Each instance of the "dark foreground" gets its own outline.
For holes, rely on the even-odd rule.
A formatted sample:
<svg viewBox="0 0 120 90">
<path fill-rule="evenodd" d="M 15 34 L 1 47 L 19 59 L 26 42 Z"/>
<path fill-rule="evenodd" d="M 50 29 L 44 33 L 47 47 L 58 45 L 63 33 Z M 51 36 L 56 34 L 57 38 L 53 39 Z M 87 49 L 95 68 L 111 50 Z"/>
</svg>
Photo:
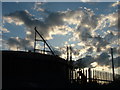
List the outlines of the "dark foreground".
<svg viewBox="0 0 120 90">
<path fill-rule="evenodd" d="M 69 65 L 67 61 L 61 58 L 54 56 L 42 54 L 30 52 L 7 51 L 3 51 L 2 54 L 2 90 L 13 90 L 34 89 L 43 89 L 58 88 L 75 89 L 79 89 L 83 88 L 87 89 L 88 88 L 117 88 L 117 90 L 120 86 L 120 81 L 118 80 L 114 82 L 112 82 L 108 84 L 103 84 L 103 85 L 93 82 L 85 84 L 79 84 L 76 82 L 70 83 L 70 79 L 69 72 L 71 70 L 71 66 Z"/>
</svg>

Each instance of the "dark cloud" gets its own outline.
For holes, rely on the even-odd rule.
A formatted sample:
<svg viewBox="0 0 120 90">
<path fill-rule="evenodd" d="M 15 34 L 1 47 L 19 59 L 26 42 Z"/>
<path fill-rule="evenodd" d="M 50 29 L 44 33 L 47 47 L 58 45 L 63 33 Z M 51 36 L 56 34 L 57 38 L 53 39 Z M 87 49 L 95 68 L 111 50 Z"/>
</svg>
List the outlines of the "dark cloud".
<svg viewBox="0 0 120 90">
<path fill-rule="evenodd" d="M 120 56 L 118 57 L 117 57 L 113 59 L 115 68 L 116 68 L 120 67 Z"/>
<path fill-rule="evenodd" d="M 92 38 L 91 33 L 90 35 L 90 30 L 86 29 L 88 28 L 82 27 L 80 26 L 78 29 L 79 36 L 82 41 L 87 41 L 88 38 Z"/>
<path fill-rule="evenodd" d="M 109 44 L 109 42 L 103 38 L 102 39 L 99 35 L 98 37 L 94 37 L 93 39 L 93 43 L 95 38 L 96 43 L 95 44 L 96 47 L 104 47 Z"/>
<path fill-rule="evenodd" d="M 52 39 L 52 37 L 50 33 L 50 32 L 54 32 L 55 34 L 54 27 L 55 26 L 59 26 L 64 24 L 63 19 L 63 14 L 59 13 L 60 12 L 54 13 L 50 13 L 47 18 L 46 17 L 44 21 L 36 20 L 29 12 L 25 10 L 26 11 L 18 11 L 8 14 L 10 15 L 4 16 L 4 17 L 8 18 L 6 17 L 14 19 L 18 19 L 18 22 L 23 22 L 26 27 L 27 27 L 26 30 L 32 33 L 28 35 L 27 34 L 27 38 L 31 39 L 32 41 L 34 38 L 34 28 L 37 27 L 37 29 L 44 37 L 45 38 Z"/>
<path fill-rule="evenodd" d="M 84 58 L 78 59 L 78 60 L 74 62 L 74 66 L 77 67 L 83 68 L 88 67 L 92 67 L 91 63 L 96 62 L 99 64 L 97 65 L 103 66 L 107 66 L 111 67 L 111 61 L 112 63 L 111 59 L 111 55 L 110 54 L 106 52 L 102 52 L 100 55 L 95 58 L 91 56 L 85 56 Z M 115 67 L 116 68 L 120 67 L 120 56 L 117 57 L 113 59 Z"/>
<path fill-rule="evenodd" d="M 87 39 L 92 38 L 93 38 L 92 34 L 90 33 L 97 27 L 98 23 L 98 17 L 100 17 L 93 14 L 95 13 L 91 13 L 93 12 L 87 10 L 83 10 L 82 14 L 83 12 L 83 15 L 80 20 L 80 22 L 78 26 L 76 31 L 77 31 L 79 35 L 79 39 L 81 39 L 83 41 L 87 41 Z"/>
<path fill-rule="evenodd" d="M 104 52 L 100 54 L 95 60 L 97 63 L 98 61 L 98 64 L 102 66 L 105 65 L 109 65 L 109 59 L 110 55 L 107 54 L 109 53 Z"/>
<path fill-rule="evenodd" d="M 91 67 L 91 65 L 90 64 L 94 62 L 94 58 L 91 56 L 87 56 L 85 57 L 80 59 L 75 62 L 74 63 L 75 67 L 83 68 L 87 67 Z"/>
<path fill-rule="evenodd" d="M 11 37 L 13 38 L 9 38 L 6 43 L 8 44 L 10 48 L 19 49 L 25 50 L 25 49 L 29 50 L 33 50 L 33 46 L 31 44 L 29 40 L 22 39 L 18 37 L 13 37 L 15 38 Z"/>
<path fill-rule="evenodd" d="M 91 53 L 93 52 L 93 47 L 90 47 L 87 51 Z"/>
<path fill-rule="evenodd" d="M 58 50 L 55 50 L 54 48 L 54 51 L 55 55 L 60 56 L 63 54 Z"/>
<path fill-rule="evenodd" d="M 50 13 L 48 17 L 45 19 L 45 23 L 50 26 L 56 26 L 63 25 L 64 24 L 63 17 L 64 19 L 64 14 L 63 13 L 55 12 L 57 13 L 52 12 L 54 13 Z"/>
</svg>

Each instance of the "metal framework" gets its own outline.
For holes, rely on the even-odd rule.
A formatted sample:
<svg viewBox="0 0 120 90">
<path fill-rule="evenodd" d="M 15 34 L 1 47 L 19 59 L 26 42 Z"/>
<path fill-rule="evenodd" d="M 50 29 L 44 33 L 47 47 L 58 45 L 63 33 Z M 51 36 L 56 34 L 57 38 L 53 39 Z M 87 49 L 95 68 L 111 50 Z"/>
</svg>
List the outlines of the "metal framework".
<svg viewBox="0 0 120 90">
<path fill-rule="evenodd" d="M 44 42 L 44 50 L 39 50 L 42 51 L 45 53 L 46 52 L 45 49 L 45 44 L 47 46 L 52 54 L 52 55 L 56 56 L 55 55 L 53 51 L 49 45 L 43 37 L 37 30 L 35 26 L 34 31 L 35 29 L 35 37 L 34 48 L 34 52 L 39 49 L 36 49 L 36 43 L 37 41 L 41 41 Z M 40 40 L 36 39 L 38 33 L 39 37 L 43 40 Z M 47 52 L 49 52 L 48 50 Z"/>
</svg>

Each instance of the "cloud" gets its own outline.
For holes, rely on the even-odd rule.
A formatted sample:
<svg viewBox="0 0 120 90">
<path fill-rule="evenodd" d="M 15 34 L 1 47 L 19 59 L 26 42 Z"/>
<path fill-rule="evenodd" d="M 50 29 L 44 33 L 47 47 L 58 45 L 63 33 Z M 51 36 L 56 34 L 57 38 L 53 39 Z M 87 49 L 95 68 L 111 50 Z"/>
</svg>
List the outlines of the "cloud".
<svg viewBox="0 0 120 90">
<path fill-rule="evenodd" d="M 94 58 L 91 56 L 87 56 L 85 57 L 80 59 L 75 62 L 74 63 L 75 67 L 85 68 L 86 67 L 91 67 L 91 63 L 95 62 L 94 61 Z"/>
<path fill-rule="evenodd" d="M 89 30 L 84 27 L 79 27 L 79 30 L 77 34 L 79 33 L 79 38 L 83 41 L 87 41 L 88 38 L 92 38 L 92 37 Z"/>
<path fill-rule="evenodd" d="M 94 37 L 92 41 L 93 45 L 97 48 L 104 48 L 107 44 L 108 46 L 109 42 L 105 40 L 105 39 L 100 37 L 99 35 L 98 37 Z M 99 50 L 98 51 L 99 53 Z M 101 50 L 100 49 L 100 51 L 101 51 Z"/>
<path fill-rule="evenodd" d="M 45 10 L 45 9 L 41 7 L 46 3 L 44 2 L 35 2 L 33 9 L 37 11 L 39 11 L 44 12 Z"/>
<path fill-rule="evenodd" d="M 25 23 L 15 17 L 13 20 L 13 17 L 9 16 L 6 17 L 3 17 L 3 20 L 4 22 L 13 23 L 16 25 L 23 25 Z"/>
<path fill-rule="evenodd" d="M 42 18 L 45 20 L 38 20 L 26 10 L 24 11 L 18 11 L 8 14 L 10 15 L 3 16 L 4 21 L 10 23 L 14 23 L 17 25 L 25 25 L 26 27 L 26 39 L 30 41 L 33 41 L 34 39 L 34 27 L 37 27 L 37 30 L 42 34 L 45 39 L 49 40 L 54 38 L 53 35 L 66 35 L 70 32 L 71 32 L 73 37 L 69 40 L 72 41 L 80 41 L 77 45 L 82 47 L 82 48 L 80 53 L 83 54 L 87 53 L 88 51 L 92 53 L 93 52 L 98 52 L 105 51 L 105 49 L 108 49 L 108 45 L 109 46 L 116 43 L 117 41 L 118 34 L 117 34 L 119 31 L 115 29 L 118 28 L 119 23 L 118 25 L 119 20 L 118 13 L 120 12 L 113 13 L 106 15 L 95 15 L 95 13 L 90 9 L 85 7 L 83 8 L 79 8 L 76 10 L 69 10 L 71 9 L 64 11 L 52 12 L 46 13 L 48 14 L 46 18 Z M 41 7 L 41 3 L 36 3 L 39 5 L 34 8 Z M 107 31 L 106 29 L 107 27 Z M 62 53 L 64 53 L 63 51 Z M 85 47 L 87 48 L 84 48 Z"/>
<path fill-rule="evenodd" d="M 55 55 L 61 56 L 59 57 L 66 59 L 67 55 L 66 54 L 66 48 L 68 47 L 55 47 L 53 48 Z"/>
<path fill-rule="evenodd" d="M 76 31 L 74 35 L 73 33 L 74 37 L 74 40 L 78 40 L 77 39 L 84 41 L 82 42 L 85 42 L 85 45 L 90 45 L 92 48 L 92 46 L 96 47 L 98 52 L 103 51 L 101 50 L 105 50 L 107 45 L 112 45 L 114 42 L 114 44 L 116 43 L 117 45 L 119 34 L 118 26 L 119 21 L 117 20 L 119 20 L 118 13 L 114 13 L 106 15 L 101 15 L 97 16 L 93 15 L 93 17 L 96 19 L 93 19 L 89 16 L 87 16 L 86 20 L 82 22 L 85 22 L 81 24 L 81 22 L 79 26 L 78 24 L 77 33 Z M 88 20 L 94 20 L 92 21 L 96 23 L 95 24 L 90 21 Z M 92 25 L 88 24 L 91 23 L 92 23 Z"/>
<path fill-rule="evenodd" d="M 116 2 L 111 5 L 112 7 L 116 7 L 116 6 L 120 5 L 120 1 L 118 1 Z"/>
<path fill-rule="evenodd" d="M 2 32 L 5 33 L 9 33 L 10 31 L 6 28 L 1 28 Z"/>
<path fill-rule="evenodd" d="M 64 24 L 63 17 L 64 19 L 64 14 L 59 12 L 54 12 L 56 13 L 52 12 L 54 13 L 50 13 L 48 17 L 45 19 L 45 22 L 49 25 L 56 26 L 54 25 L 60 26 L 58 25 L 63 25 Z"/>
<path fill-rule="evenodd" d="M 97 25 L 101 27 L 101 25 L 104 25 L 101 23 L 105 23 L 103 24 L 106 25 L 100 29 L 107 27 L 106 26 L 108 27 L 112 27 L 116 26 L 117 28 L 118 24 L 118 20 L 119 16 L 118 18 L 118 12 L 115 13 L 116 12 L 111 13 L 107 15 L 101 15 L 101 19 L 100 17 L 101 20 L 99 21 L 99 25 Z M 107 24 L 108 24 L 108 25 L 107 26 Z M 98 28 L 99 28 L 100 27 L 98 27 Z"/>
<path fill-rule="evenodd" d="M 0 39 L 0 44 L 1 42 L 0 48 L 1 50 L 5 50 L 9 49 L 8 44 L 7 46 L 7 41 L 3 39 L 2 38 L 1 36 Z"/>
<path fill-rule="evenodd" d="M 120 56 L 117 57 L 113 59 L 115 68 L 116 68 L 120 67 Z"/>
<path fill-rule="evenodd" d="M 44 38 L 48 39 L 52 39 L 53 38 L 52 35 L 56 34 L 60 34 L 64 35 L 68 33 L 67 32 L 70 28 L 64 25 L 64 22 L 62 18 L 63 18 L 63 14 L 62 16 L 61 13 L 51 13 L 44 21 L 36 20 L 29 12 L 25 10 L 26 11 L 18 11 L 11 13 L 10 14 L 3 17 L 4 20 L 9 23 L 15 23 L 17 26 L 18 24 L 21 25 L 19 24 L 23 25 L 23 23 L 26 27 L 27 32 L 26 30 L 27 38 L 28 38 L 32 40 L 34 39 L 34 28 L 37 27 L 37 30 L 42 34 Z"/>
<path fill-rule="evenodd" d="M 62 53 L 59 48 L 53 48 L 54 54 L 58 56 L 61 56 L 62 54 Z"/>
<path fill-rule="evenodd" d="M 98 65 L 102 65 L 100 66 L 107 65 L 105 66 L 109 65 L 109 60 L 110 54 L 109 56 L 107 52 L 105 52 L 101 53 L 96 59 L 96 62 L 98 62 Z"/>
<path fill-rule="evenodd" d="M 119 42 L 120 38 L 118 34 L 114 35 L 111 31 L 111 33 L 107 34 L 104 39 L 110 43 L 109 45 L 112 47 L 117 48 L 115 47 L 119 47 Z"/>
<path fill-rule="evenodd" d="M 38 31 L 46 38 L 51 39 L 53 38 L 52 35 L 62 34 L 64 35 L 68 33 L 69 30 L 75 34 L 73 34 L 76 39 L 81 39 L 79 40 L 86 41 L 88 38 L 88 40 L 94 37 L 95 37 L 96 33 L 95 31 L 99 29 L 99 28 L 103 29 L 102 25 L 104 21 L 106 23 L 105 19 L 109 19 L 110 23 L 109 27 L 115 26 L 115 25 L 117 26 L 116 22 L 117 18 L 117 14 L 111 14 L 107 16 L 96 16 L 93 11 L 87 8 L 83 8 L 83 9 L 80 8 L 76 10 L 70 10 L 58 12 L 53 12 L 49 13 L 47 18 L 44 19 L 44 21 L 36 20 L 35 19 L 27 10 L 23 11 L 17 11 L 6 16 L 4 18 L 7 22 L 11 23 L 13 22 L 17 24 L 15 25 L 20 25 L 25 24 L 27 28 L 28 31 L 31 32 L 31 35 L 28 35 L 28 38 L 35 38 L 33 37 L 34 31 L 34 27 L 36 26 L 38 27 Z M 70 28 L 70 25 L 75 25 L 76 30 L 72 28 Z"/>
<path fill-rule="evenodd" d="M 91 64 L 95 63 L 93 62 L 98 63 L 95 65 L 101 66 L 106 66 L 110 68 L 112 67 L 111 64 L 112 60 L 111 62 L 111 55 L 107 52 L 102 52 L 101 54 L 96 56 L 97 57 L 88 56 L 88 55 L 82 58 L 81 58 L 74 62 L 74 66 L 77 67 L 83 68 L 88 67 L 90 67 L 95 66 Z M 120 63 L 119 59 L 120 61 L 120 56 L 118 56 L 113 59 L 115 67 L 116 68 L 120 67 Z M 114 55 L 115 57 L 115 52 Z"/>
<path fill-rule="evenodd" d="M 25 49 L 29 50 L 33 50 L 33 44 L 31 43 L 32 42 L 26 39 L 22 39 L 18 37 L 12 37 L 7 40 L 6 41 L 6 42 L 9 46 L 10 49 L 15 50 L 19 49 L 20 50 L 25 50 Z"/>
</svg>

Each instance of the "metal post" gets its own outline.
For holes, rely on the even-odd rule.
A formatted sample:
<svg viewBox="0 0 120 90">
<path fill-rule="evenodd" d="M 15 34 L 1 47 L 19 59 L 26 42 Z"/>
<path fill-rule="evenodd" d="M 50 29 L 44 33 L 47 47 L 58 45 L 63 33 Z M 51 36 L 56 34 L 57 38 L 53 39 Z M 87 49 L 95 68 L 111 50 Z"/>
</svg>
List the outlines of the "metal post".
<svg viewBox="0 0 120 90">
<path fill-rule="evenodd" d="M 94 81 L 94 69 L 92 69 L 92 81 Z"/>
<path fill-rule="evenodd" d="M 111 52 L 112 62 L 112 69 L 113 77 L 113 81 L 115 81 L 115 76 L 114 67 L 113 54 L 113 48 L 111 48 Z"/>
<path fill-rule="evenodd" d="M 75 71 L 75 82 L 77 78 L 76 70 Z"/>
<path fill-rule="evenodd" d="M 89 79 L 89 84 L 91 81 L 91 69 L 89 67 L 88 71 Z"/>
<path fill-rule="evenodd" d="M 45 41 L 44 43 L 44 50 L 43 51 L 45 55 Z"/>
<path fill-rule="evenodd" d="M 67 62 L 69 59 L 69 49 L 67 45 Z"/>
<path fill-rule="evenodd" d="M 87 74 L 88 70 L 86 68 L 86 77 L 88 82 L 88 72 Z"/>
<path fill-rule="evenodd" d="M 70 59 L 71 71 L 71 78 L 73 81 L 73 68 L 72 55 L 72 49 L 70 45 Z"/>
<path fill-rule="evenodd" d="M 70 45 L 70 61 L 72 61 L 72 47 Z"/>
<path fill-rule="evenodd" d="M 53 51 L 46 41 L 42 36 L 37 30 L 35 26 L 35 32 L 41 37 L 43 41 L 47 46 L 50 50 L 53 56 L 55 56 L 54 52 Z"/>
<path fill-rule="evenodd" d="M 35 36 L 34 41 L 35 39 L 34 46 L 34 53 L 36 50 L 36 30 L 35 32 Z"/>
<path fill-rule="evenodd" d="M 109 73 L 105 72 L 106 74 L 105 78 L 106 76 L 106 80 L 108 80 L 108 74 Z"/>
</svg>

